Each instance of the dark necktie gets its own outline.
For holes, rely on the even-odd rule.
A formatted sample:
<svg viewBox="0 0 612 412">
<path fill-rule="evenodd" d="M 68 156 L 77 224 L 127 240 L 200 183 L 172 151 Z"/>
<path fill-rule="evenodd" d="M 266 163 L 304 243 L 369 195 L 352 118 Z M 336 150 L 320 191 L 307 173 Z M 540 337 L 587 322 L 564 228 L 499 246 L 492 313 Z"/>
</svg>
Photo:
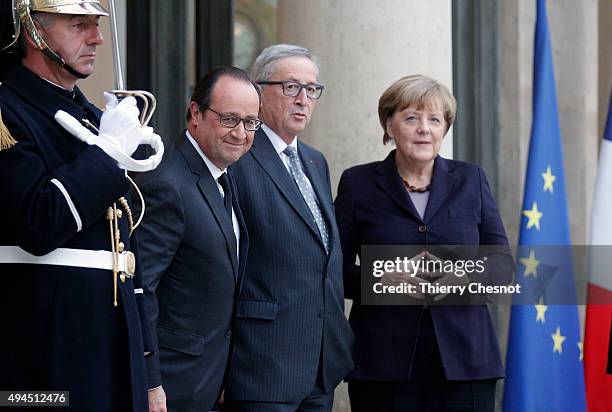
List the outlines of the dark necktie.
<svg viewBox="0 0 612 412">
<path fill-rule="evenodd" d="M 230 181 L 229 177 L 227 173 L 223 173 L 218 179 L 218 181 L 222 188 L 224 192 L 224 205 L 231 222 L 232 220 L 232 193 Z"/>
<path fill-rule="evenodd" d="M 326 252 L 329 252 L 329 234 L 327 226 L 321 211 L 316 200 L 316 195 L 308 183 L 304 172 L 296 149 L 291 146 L 287 146 L 283 152 L 290 158 L 290 171 L 312 215 L 321 236 Z"/>
</svg>

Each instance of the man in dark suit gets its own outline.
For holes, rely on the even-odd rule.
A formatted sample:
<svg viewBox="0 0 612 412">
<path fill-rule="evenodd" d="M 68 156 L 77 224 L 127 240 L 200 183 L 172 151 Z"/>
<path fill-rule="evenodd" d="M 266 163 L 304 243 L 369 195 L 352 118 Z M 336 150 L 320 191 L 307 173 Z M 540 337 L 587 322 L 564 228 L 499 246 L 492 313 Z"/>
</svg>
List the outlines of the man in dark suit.
<svg viewBox="0 0 612 412">
<path fill-rule="evenodd" d="M 253 65 L 253 78 L 261 87 L 261 115 L 264 125 L 256 134 L 252 150 L 231 168 L 236 181 L 242 209 L 251 240 L 245 278 L 237 304 L 232 359 L 226 384 L 226 402 L 230 411 L 328 411 L 332 408 L 334 387 L 352 370 L 351 352 L 353 336 L 344 314 L 341 249 L 333 209 L 328 168 L 324 155 L 296 138 L 309 123 L 316 101 L 321 95 L 324 86 L 317 83 L 318 65 L 307 49 L 290 45 L 276 45 L 263 50 Z"/>
<path fill-rule="evenodd" d="M 235 188 L 225 169 L 249 150 L 255 131 L 261 124 L 258 118 L 259 100 L 257 88 L 242 70 L 235 68 L 218 68 L 205 75 L 195 88 L 187 113 L 188 127 L 171 145 L 161 166 L 156 172 L 138 177 L 146 203 L 146 214 L 140 231 L 145 308 L 154 332 L 157 354 L 148 361 L 149 407 L 153 411 L 176 411 L 207 411 L 212 408 L 220 392 L 230 349 L 234 299 L 242 281 L 248 245 L 246 228 L 237 202 Z"/>
</svg>

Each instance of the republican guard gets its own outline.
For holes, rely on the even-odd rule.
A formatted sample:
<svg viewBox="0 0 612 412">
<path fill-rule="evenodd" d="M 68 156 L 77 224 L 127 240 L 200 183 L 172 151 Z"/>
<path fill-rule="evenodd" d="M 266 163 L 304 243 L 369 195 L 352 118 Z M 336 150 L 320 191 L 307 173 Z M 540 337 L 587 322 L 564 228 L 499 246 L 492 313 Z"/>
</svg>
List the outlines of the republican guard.
<svg viewBox="0 0 612 412">
<path fill-rule="evenodd" d="M 135 218 L 124 196 L 130 190 L 126 170 L 151 170 L 158 164 L 163 151 L 160 139 L 150 127 L 142 127 L 135 99 L 130 96 L 119 101 L 113 94 L 105 94 L 107 104 L 104 114 L 90 103 L 75 84 L 92 73 L 97 49 L 103 41 L 98 25 L 99 17 L 109 15 L 97 0 L 3 0 L 0 9 L 0 213 L 2 220 L 0 235 L 0 323 L 3 329 L 0 345 L 0 389 L 27 391 L 69 391 L 70 411 L 148 411 L 144 360 L 148 350 L 149 339 L 141 307 L 142 293 L 132 232 Z M 140 143 L 153 145 L 158 153 L 150 159 L 135 161 L 131 156 Z"/>
</svg>

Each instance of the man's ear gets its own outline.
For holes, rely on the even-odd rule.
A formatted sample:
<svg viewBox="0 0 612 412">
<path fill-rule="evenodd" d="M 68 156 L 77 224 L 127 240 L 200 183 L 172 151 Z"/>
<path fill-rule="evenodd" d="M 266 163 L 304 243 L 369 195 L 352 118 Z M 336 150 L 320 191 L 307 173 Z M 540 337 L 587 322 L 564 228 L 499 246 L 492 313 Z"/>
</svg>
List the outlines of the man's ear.
<svg viewBox="0 0 612 412">
<path fill-rule="evenodd" d="M 201 114 L 200 109 L 200 105 L 192 100 L 189 105 L 189 109 L 191 121 L 192 121 L 196 126 L 199 121 L 199 117 Z"/>
</svg>

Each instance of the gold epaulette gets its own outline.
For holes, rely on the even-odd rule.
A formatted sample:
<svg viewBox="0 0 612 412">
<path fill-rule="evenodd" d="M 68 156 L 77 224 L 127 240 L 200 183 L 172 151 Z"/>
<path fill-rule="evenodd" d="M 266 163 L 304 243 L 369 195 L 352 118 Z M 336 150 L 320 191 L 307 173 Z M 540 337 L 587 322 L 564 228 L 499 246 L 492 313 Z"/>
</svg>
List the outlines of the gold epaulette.
<svg viewBox="0 0 612 412">
<path fill-rule="evenodd" d="M 13 138 L 8 129 L 5 125 L 2 119 L 1 110 L 0 113 L 0 151 L 11 148 L 13 146 L 18 142 Z"/>
</svg>

